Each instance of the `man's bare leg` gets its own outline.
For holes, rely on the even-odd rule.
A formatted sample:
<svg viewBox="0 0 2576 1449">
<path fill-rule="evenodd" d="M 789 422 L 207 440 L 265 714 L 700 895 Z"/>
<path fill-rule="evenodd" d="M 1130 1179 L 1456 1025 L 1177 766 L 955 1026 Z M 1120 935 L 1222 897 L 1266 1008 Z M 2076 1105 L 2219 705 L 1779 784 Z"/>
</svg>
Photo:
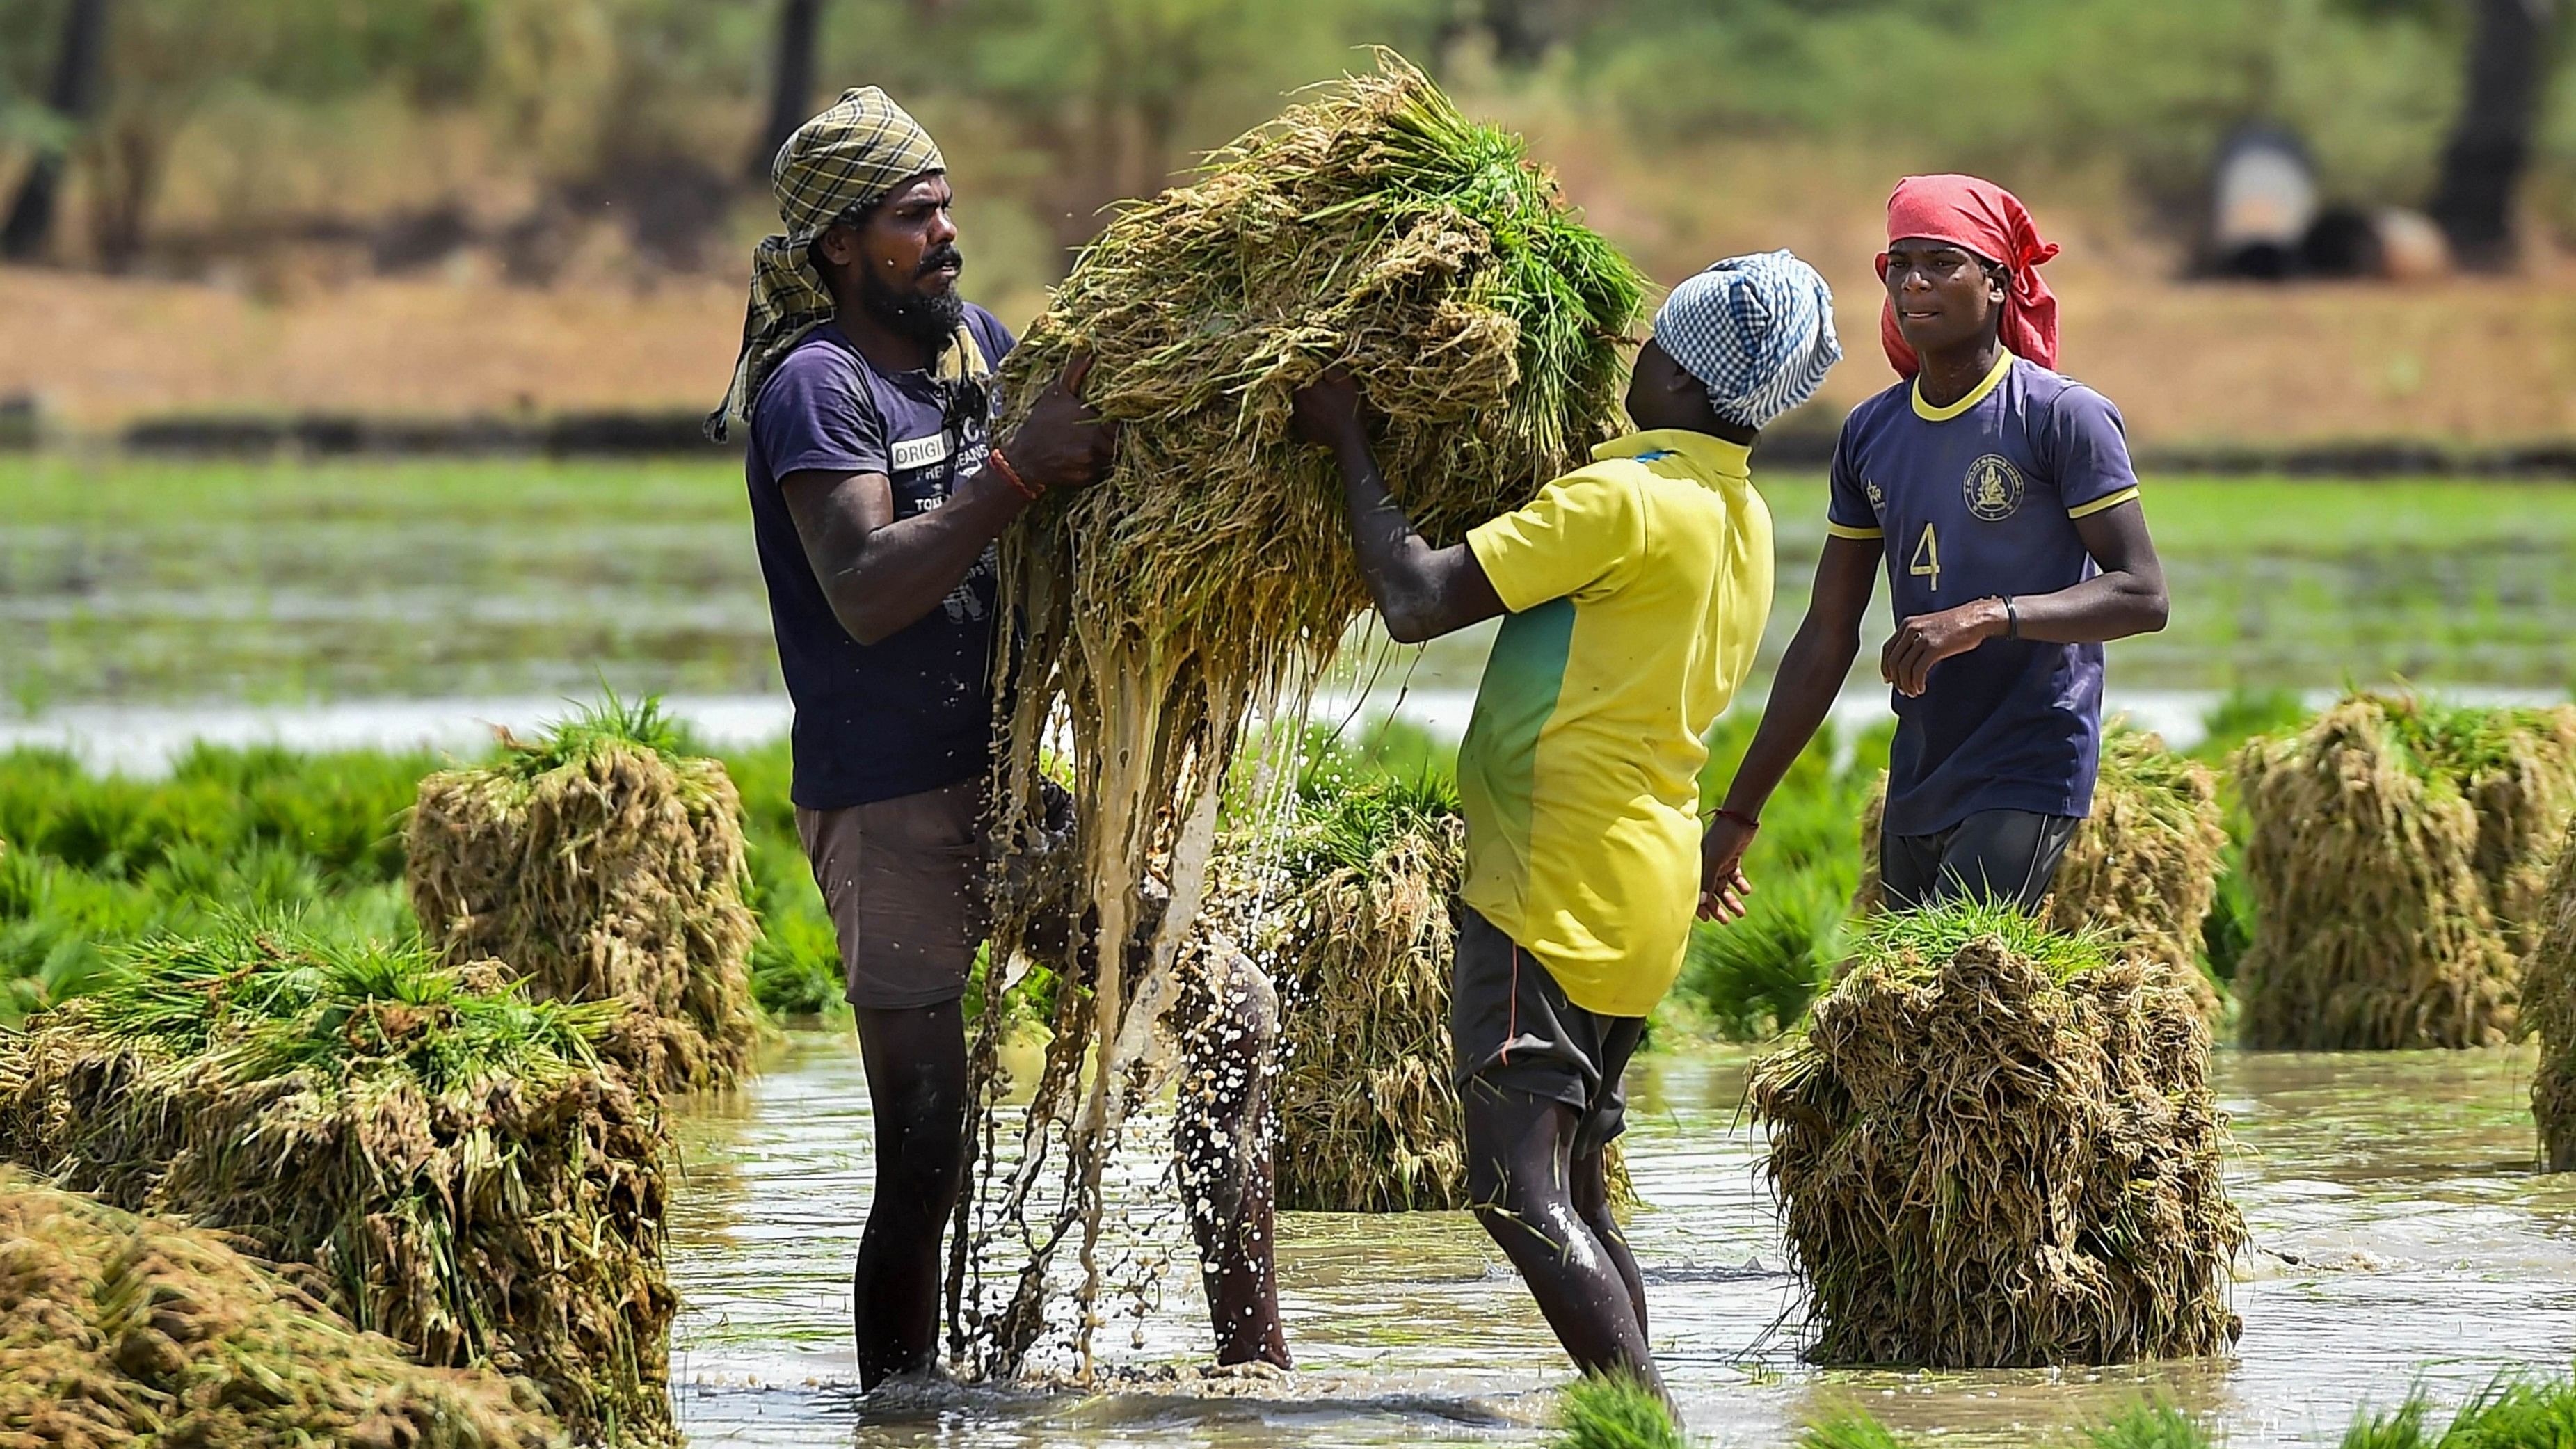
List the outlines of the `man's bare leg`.
<svg viewBox="0 0 2576 1449">
<path fill-rule="evenodd" d="M 1648 1347 L 1632 1261 L 1621 1242 L 1615 1253 L 1576 1204 L 1570 1153 L 1577 1125 L 1575 1109 L 1559 1101 L 1473 1079 L 1462 1089 L 1470 1191 L 1478 1218 L 1520 1273 L 1570 1357 L 1587 1374 L 1625 1374 L 1670 1401 Z M 1590 1159 L 1598 1182 L 1598 1156 Z"/>
<path fill-rule="evenodd" d="M 876 1140 L 875 1184 L 853 1278 L 857 1353 L 863 1389 L 896 1375 L 926 1371 L 936 1366 L 942 1236 L 963 1183 L 967 1067 L 961 1002 L 928 1007 L 857 1010 L 857 1025 L 872 1107 Z"/>
<path fill-rule="evenodd" d="M 1185 1054 L 1175 1134 L 1179 1165 L 1221 1365 L 1264 1362 L 1284 1368 L 1293 1366 L 1279 1318 L 1273 1261 L 1275 1184 L 1268 1077 L 1278 1035 L 1276 995 L 1265 975 L 1240 953 L 1212 952 L 1177 1013 Z"/>
<path fill-rule="evenodd" d="M 1641 1333 L 1651 1337 L 1643 1278 L 1622 1230 L 1610 1211 L 1606 1179 L 1606 1149 L 1572 1159 L 1571 1193 L 1575 1209 L 1594 1234 L 1630 1292 Z"/>
</svg>

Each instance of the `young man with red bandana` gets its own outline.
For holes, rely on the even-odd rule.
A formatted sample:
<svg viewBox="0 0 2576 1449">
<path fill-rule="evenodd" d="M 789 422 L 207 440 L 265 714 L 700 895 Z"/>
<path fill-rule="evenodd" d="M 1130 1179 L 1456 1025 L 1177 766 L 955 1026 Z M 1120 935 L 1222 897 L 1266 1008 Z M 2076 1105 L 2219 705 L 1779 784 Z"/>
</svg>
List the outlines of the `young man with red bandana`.
<svg viewBox="0 0 2576 1449">
<path fill-rule="evenodd" d="M 1763 721 L 1703 841 L 1702 915 L 1723 916 L 1746 885 L 1740 867 L 1768 797 L 1826 717 L 1859 651 L 1861 621 L 1883 561 L 1898 625 L 1879 662 L 1897 717 L 1882 832 L 1880 869 L 1889 907 L 1902 910 L 1971 894 L 2036 908 L 2091 800 L 2099 755 L 2104 642 L 2163 628 L 2168 602 L 2117 410 L 2100 394 L 2056 372 L 2056 301 L 2035 269 L 2057 254 L 2017 198 L 1986 180 L 1944 174 L 1904 179 L 1889 200 L 1882 343 L 1901 381 L 1855 409 L 1844 424 L 1832 468 L 1828 531 L 1807 614 L 1781 662 Z"/>
</svg>

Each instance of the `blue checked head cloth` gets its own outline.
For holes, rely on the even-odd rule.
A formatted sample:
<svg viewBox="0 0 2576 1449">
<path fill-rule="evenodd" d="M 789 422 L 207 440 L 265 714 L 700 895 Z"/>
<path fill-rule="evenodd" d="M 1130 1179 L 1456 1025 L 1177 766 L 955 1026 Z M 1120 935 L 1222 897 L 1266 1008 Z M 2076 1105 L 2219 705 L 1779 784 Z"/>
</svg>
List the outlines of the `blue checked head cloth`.
<svg viewBox="0 0 2576 1449">
<path fill-rule="evenodd" d="M 770 174 L 785 232 L 766 237 L 756 248 L 745 330 L 731 385 L 718 409 L 707 418 L 704 431 L 711 440 L 724 441 L 730 418 L 746 417 L 766 377 L 807 332 L 835 315 L 834 300 L 809 261 L 808 248 L 828 226 L 886 197 L 900 183 L 925 172 L 946 170 L 940 148 L 912 116 L 874 86 L 846 91 L 833 106 L 799 126 L 776 153 Z M 981 358 L 968 336 L 941 357 L 943 371 L 968 367 Z"/>
<path fill-rule="evenodd" d="M 1722 419 L 1756 429 L 1811 398 L 1842 354 L 1834 327 L 1831 291 L 1821 275 L 1787 250 L 1779 250 L 1724 259 L 1676 286 L 1656 314 L 1652 331 L 1658 345 L 1705 386 L 1713 407 Z"/>
</svg>

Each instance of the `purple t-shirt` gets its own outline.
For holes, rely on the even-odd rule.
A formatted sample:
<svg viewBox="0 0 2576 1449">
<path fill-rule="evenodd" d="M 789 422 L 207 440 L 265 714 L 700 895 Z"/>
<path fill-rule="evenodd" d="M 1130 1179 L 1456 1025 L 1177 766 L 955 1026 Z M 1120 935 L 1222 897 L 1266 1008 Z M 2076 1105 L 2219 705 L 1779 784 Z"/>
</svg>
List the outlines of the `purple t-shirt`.
<svg viewBox="0 0 2576 1449">
<path fill-rule="evenodd" d="M 1923 405 L 1909 382 L 1889 388 L 1855 408 L 1843 426 L 1832 469 L 1828 525 L 1840 537 L 1883 539 L 1894 616 L 1898 621 L 1987 597 L 2055 592 L 2099 573 L 2072 520 L 2134 499 L 2138 487 L 2118 412 L 2100 393 L 2008 353 L 1985 382 L 1956 404 L 1936 410 Z M 2103 670 L 2102 646 L 1994 639 L 1935 666 L 1921 697 L 1891 696 L 1899 724 L 1892 750 L 1884 829 L 1894 835 L 1935 834 L 1982 810 L 2009 809 L 2065 816 L 2089 814 L 2098 761 Z"/>
<path fill-rule="evenodd" d="M 791 797 L 798 806 L 836 809 L 942 788 L 980 773 L 988 763 L 991 722 L 989 671 L 996 583 L 995 553 L 989 547 L 956 588 L 920 620 L 872 646 L 859 644 L 840 626 L 812 569 L 777 480 L 798 472 L 881 473 L 889 478 L 897 521 L 943 505 L 957 481 L 983 467 L 999 393 L 982 416 L 949 419 L 937 384 L 926 371 L 884 372 L 872 365 L 835 325 L 811 331 L 765 380 L 752 411 L 746 467 L 756 546 L 765 577 L 784 680 L 793 705 Z M 996 368 L 1016 340 L 989 312 L 969 304 L 968 324 Z"/>
</svg>

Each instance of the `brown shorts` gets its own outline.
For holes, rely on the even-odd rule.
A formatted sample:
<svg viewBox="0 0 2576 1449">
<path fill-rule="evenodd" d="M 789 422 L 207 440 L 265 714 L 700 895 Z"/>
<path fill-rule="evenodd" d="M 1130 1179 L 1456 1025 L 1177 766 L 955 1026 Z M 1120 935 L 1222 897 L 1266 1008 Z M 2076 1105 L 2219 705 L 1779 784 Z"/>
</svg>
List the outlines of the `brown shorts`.
<svg viewBox="0 0 2576 1449">
<path fill-rule="evenodd" d="M 838 937 L 848 1003 L 861 1009 L 900 1009 L 937 1005 L 962 998 L 985 926 L 982 788 L 978 779 L 940 789 L 831 811 L 796 810 L 796 824 Z"/>
</svg>

